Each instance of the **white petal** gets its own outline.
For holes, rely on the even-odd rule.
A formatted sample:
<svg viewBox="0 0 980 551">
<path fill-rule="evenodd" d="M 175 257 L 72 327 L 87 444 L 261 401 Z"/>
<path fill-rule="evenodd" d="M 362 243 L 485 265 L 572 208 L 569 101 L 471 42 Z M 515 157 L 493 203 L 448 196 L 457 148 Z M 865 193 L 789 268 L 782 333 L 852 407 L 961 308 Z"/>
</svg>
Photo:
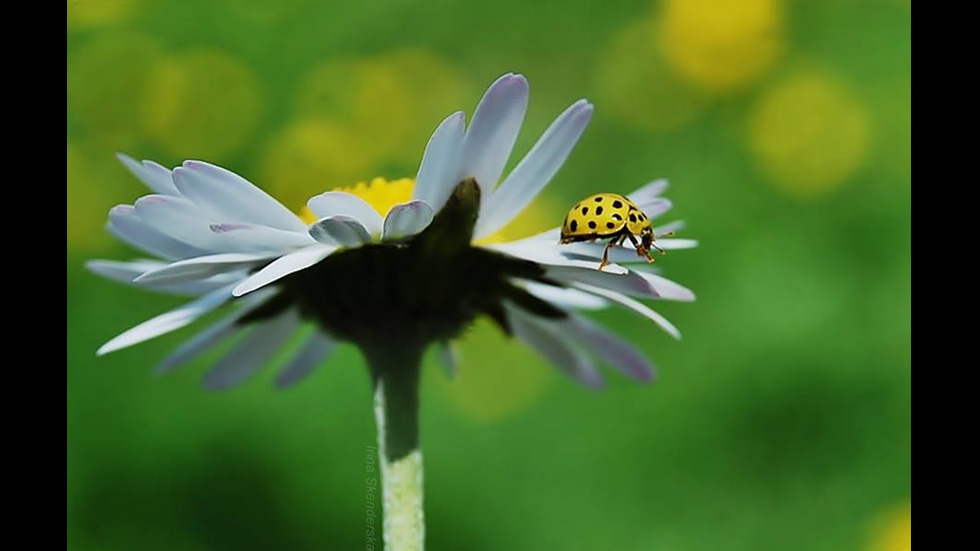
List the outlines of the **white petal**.
<svg viewBox="0 0 980 551">
<path fill-rule="evenodd" d="M 642 206 L 638 205 L 641 209 L 650 219 L 654 219 L 664 214 L 672 208 L 672 201 L 665 198 L 655 198 Z"/>
<path fill-rule="evenodd" d="M 208 371 L 203 380 L 204 387 L 211 390 L 225 390 L 243 382 L 261 368 L 276 354 L 298 327 L 299 319 L 295 312 L 290 311 L 265 321 L 254 324 L 252 328 L 231 350 Z"/>
<path fill-rule="evenodd" d="M 608 304 L 605 300 L 594 295 L 575 289 L 564 287 L 559 287 L 528 281 L 522 283 L 527 291 L 539 298 L 566 308 L 581 309 L 588 310 L 605 308 Z"/>
<path fill-rule="evenodd" d="M 588 387 L 598 388 L 604 385 L 601 376 L 588 356 L 562 332 L 555 322 L 528 314 L 516 307 L 508 306 L 506 310 L 510 324 L 515 336 L 524 341 L 563 371 Z"/>
<path fill-rule="evenodd" d="M 602 242 L 579 242 L 562 245 L 560 245 L 562 254 L 571 259 L 589 260 L 597 265 L 601 260 L 606 243 Z M 611 263 L 616 264 L 630 264 L 639 263 L 648 264 L 647 257 L 639 255 L 631 245 L 617 245 L 610 248 L 608 258 Z"/>
<path fill-rule="evenodd" d="M 549 127 L 530 151 L 514 169 L 491 196 L 485 200 L 475 233 L 477 239 L 493 233 L 506 225 L 530 203 L 558 171 L 580 138 L 591 118 L 594 107 L 585 100 L 579 100 L 563 112 Z"/>
<path fill-rule="evenodd" d="M 685 239 L 668 238 L 664 239 L 657 239 L 656 244 L 664 250 L 677 250 L 694 248 L 698 246 L 698 241 L 693 239 Z"/>
<path fill-rule="evenodd" d="M 264 253 L 225 253 L 196 257 L 172 263 L 146 272 L 134 280 L 140 284 L 161 283 L 171 284 L 203 279 L 222 273 L 238 270 L 256 265 L 275 257 Z"/>
<path fill-rule="evenodd" d="M 227 220 L 215 219 L 213 214 L 202 209 L 186 198 L 162 195 L 146 195 L 135 201 L 135 211 L 141 221 L 158 232 L 188 244 L 200 250 L 211 252 L 231 252 L 225 250 L 221 240 L 209 227 L 211 223 L 223 222 Z"/>
<path fill-rule="evenodd" d="M 279 258 L 250 276 L 239 284 L 233 291 L 234 296 L 241 296 L 261 288 L 284 277 L 313 265 L 329 255 L 336 248 L 322 245 L 316 245 L 302 249 Z"/>
<path fill-rule="evenodd" d="M 423 201 L 416 200 L 393 207 L 384 220 L 383 239 L 390 239 L 415 235 L 424 230 L 432 222 L 434 215 L 433 208 Z"/>
<path fill-rule="evenodd" d="M 646 357 L 628 342 L 590 320 L 581 316 L 572 315 L 566 320 L 561 323 L 563 328 L 579 342 L 584 344 L 590 350 L 606 363 L 631 378 L 642 381 L 649 381 L 653 379 L 654 373 L 653 367 Z"/>
<path fill-rule="evenodd" d="M 121 349 L 156 337 L 183 327 L 232 298 L 231 292 L 232 286 L 228 285 L 203 296 L 196 300 L 146 321 L 128 330 L 114 338 L 98 349 L 97 354 L 101 355 Z"/>
<path fill-rule="evenodd" d="M 307 204 L 311 211 L 319 218 L 324 218 L 342 215 L 357 220 L 368 232 L 372 236 L 380 236 L 382 229 L 382 218 L 372 206 L 360 197 L 346 192 L 334 191 L 319 194 L 310 199 Z"/>
<path fill-rule="evenodd" d="M 122 262 L 107 260 L 93 260 L 86 263 L 86 267 L 91 271 L 108 279 L 130 285 L 181 296 L 200 296 L 232 283 L 240 280 L 245 274 L 221 274 L 204 280 L 173 284 L 151 285 L 138 284 L 134 280 L 145 272 L 163 267 L 166 263 L 154 261 L 140 261 Z"/>
<path fill-rule="evenodd" d="M 688 302 L 695 300 L 695 295 L 693 291 L 673 281 L 653 273 L 640 270 L 635 270 L 635 272 L 648 281 L 659 294 L 661 299 Z"/>
<path fill-rule="evenodd" d="M 665 179 L 658 179 L 648 183 L 627 196 L 643 210 L 646 210 L 645 206 L 649 204 L 653 200 L 659 197 L 668 188 L 668 181 Z"/>
<path fill-rule="evenodd" d="M 331 353 L 336 343 L 319 331 L 314 331 L 305 341 L 300 348 L 287 362 L 285 366 L 281 368 L 275 382 L 277 387 L 284 389 L 292 386 L 307 376 Z"/>
<path fill-rule="evenodd" d="M 268 194 L 237 174 L 217 166 L 201 161 L 185 161 L 182 166 L 175 169 L 173 173 L 174 182 L 178 190 L 189 199 L 200 206 L 214 213 L 220 214 L 221 221 L 234 222 L 251 222 L 290 231 L 305 231 L 306 225 L 292 212 Z"/>
<path fill-rule="evenodd" d="M 244 326 L 238 325 L 238 321 L 246 315 L 265 303 L 266 299 L 274 295 L 274 291 L 255 295 L 241 301 L 246 303 L 232 314 L 225 317 L 195 335 L 177 348 L 170 354 L 157 366 L 155 373 L 164 374 L 186 363 L 221 342 L 226 338 L 245 328 Z"/>
<path fill-rule="evenodd" d="M 92 272 L 114 281 L 125 283 L 133 283 L 134 279 L 143 274 L 144 272 L 166 266 L 164 262 L 145 260 L 133 261 L 91 260 L 84 264 Z"/>
<path fill-rule="evenodd" d="M 357 219 L 343 215 L 335 215 L 318 221 L 310 227 L 309 233 L 318 242 L 329 245 L 348 247 L 356 247 L 371 242 L 371 236 L 368 231 Z"/>
<path fill-rule="evenodd" d="M 110 209 L 108 231 L 123 241 L 137 248 L 154 255 L 167 259 L 179 259 L 204 254 L 203 250 L 178 240 L 150 226 L 141 220 L 134 207 L 129 205 L 119 205 Z"/>
<path fill-rule="evenodd" d="M 600 260 L 605 246 L 604 242 L 578 242 L 560 245 L 561 253 L 571 258 L 578 258 Z M 638 255 L 635 249 L 629 244 L 614 246 L 609 251 L 609 261 L 618 264 L 647 263 L 646 257 Z M 657 239 L 655 244 L 665 250 L 673 250 L 697 247 L 698 241 L 687 239 Z"/>
<path fill-rule="evenodd" d="M 117 153 L 117 157 L 130 172 L 156 193 L 166 195 L 171 195 L 175 196 L 180 195 L 173 182 L 172 175 L 170 170 L 152 161 L 145 160 L 141 162 L 138 162 L 129 156 L 122 153 Z"/>
<path fill-rule="evenodd" d="M 541 240 L 528 239 L 515 242 L 485 245 L 485 248 L 504 253 L 509 255 L 547 265 L 576 267 L 597 270 L 599 263 L 591 258 L 576 258 L 568 255 L 561 245 Z M 610 264 L 603 269 L 607 273 L 621 275 L 627 273 L 628 270 L 616 264 Z"/>
<path fill-rule="evenodd" d="M 190 281 L 177 283 L 153 283 L 149 284 L 135 283 L 135 285 L 141 288 L 176 295 L 193 297 L 203 295 L 230 284 L 236 284 L 248 275 L 244 272 L 232 272 L 220 274 L 201 280 Z"/>
<path fill-rule="evenodd" d="M 560 227 L 553 228 L 523 239 L 521 241 L 537 240 L 546 241 L 553 243 L 557 243 L 560 239 L 561 231 Z"/>
<path fill-rule="evenodd" d="M 659 296 L 654 288 L 640 275 L 631 271 L 621 275 L 598 270 L 594 268 L 583 268 L 563 266 L 546 266 L 545 276 L 565 284 L 583 283 L 620 293 L 648 298 L 655 298 Z"/>
<path fill-rule="evenodd" d="M 584 291 L 592 293 L 633 310 L 643 316 L 651 320 L 676 339 L 680 339 L 681 335 L 678 329 L 661 315 L 648 307 L 644 304 L 621 293 L 596 286 L 583 283 L 571 283 L 571 285 Z"/>
<path fill-rule="evenodd" d="M 416 177 L 413 198 L 427 202 L 436 211 L 440 210 L 460 180 L 460 172 L 465 120 L 465 115 L 461 111 L 452 114 L 444 120 L 434 132 L 427 145 Z"/>
<path fill-rule="evenodd" d="M 301 232 L 288 231 L 261 225 L 246 223 L 224 223 L 210 225 L 211 231 L 220 235 L 226 240 L 232 241 L 236 245 L 228 245 L 239 250 L 272 251 L 282 252 L 311 245 L 315 242 L 309 235 L 306 229 Z"/>
<path fill-rule="evenodd" d="M 484 202 L 489 198 L 501 175 L 515 143 L 523 121 L 528 101 L 528 83 L 523 75 L 505 74 L 492 84 L 478 104 L 464 138 L 460 180 L 470 177 L 476 178 Z"/>
<path fill-rule="evenodd" d="M 671 232 L 676 232 L 680 231 L 686 227 L 686 223 L 682 220 L 678 220 L 665 224 L 656 226 L 656 234 L 661 235 Z"/>
</svg>

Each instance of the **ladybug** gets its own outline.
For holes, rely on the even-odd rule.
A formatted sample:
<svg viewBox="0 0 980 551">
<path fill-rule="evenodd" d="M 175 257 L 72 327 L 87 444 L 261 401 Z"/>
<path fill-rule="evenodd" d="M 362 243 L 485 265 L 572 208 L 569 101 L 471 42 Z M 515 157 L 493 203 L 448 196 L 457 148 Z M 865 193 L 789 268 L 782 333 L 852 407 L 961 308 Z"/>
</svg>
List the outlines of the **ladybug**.
<svg viewBox="0 0 980 551">
<path fill-rule="evenodd" d="M 654 262 L 650 249 L 654 249 L 665 255 L 666 252 L 655 245 L 656 235 L 651 221 L 647 216 L 634 202 L 622 195 L 611 193 L 600 193 L 588 197 L 577 203 L 566 215 L 561 229 L 560 244 L 564 244 L 610 238 L 603 251 L 599 271 L 609 264 L 609 251 L 613 246 L 620 245 L 627 239 L 633 244 L 639 256 L 646 258 L 648 262 Z"/>
</svg>

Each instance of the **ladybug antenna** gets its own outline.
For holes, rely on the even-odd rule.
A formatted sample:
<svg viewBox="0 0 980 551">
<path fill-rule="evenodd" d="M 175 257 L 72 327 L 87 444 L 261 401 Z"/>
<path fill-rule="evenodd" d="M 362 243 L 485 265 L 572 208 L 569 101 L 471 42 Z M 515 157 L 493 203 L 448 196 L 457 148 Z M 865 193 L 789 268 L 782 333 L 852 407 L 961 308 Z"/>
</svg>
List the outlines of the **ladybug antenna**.
<svg viewBox="0 0 980 551">
<path fill-rule="evenodd" d="M 651 248 L 655 249 L 662 255 L 666 254 L 665 250 L 656 245 L 655 238 L 650 244 Z M 672 230 L 655 237 L 670 237 L 675 235 L 675 231 Z"/>
</svg>

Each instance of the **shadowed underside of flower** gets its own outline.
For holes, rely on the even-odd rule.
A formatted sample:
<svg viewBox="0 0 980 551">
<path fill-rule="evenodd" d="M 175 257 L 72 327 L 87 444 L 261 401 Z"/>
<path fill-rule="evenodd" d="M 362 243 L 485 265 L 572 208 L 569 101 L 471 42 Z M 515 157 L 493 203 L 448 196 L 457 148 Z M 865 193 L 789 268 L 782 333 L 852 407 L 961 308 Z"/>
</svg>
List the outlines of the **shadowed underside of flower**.
<svg viewBox="0 0 980 551">
<path fill-rule="evenodd" d="M 369 244 L 334 254 L 305 270 L 294 273 L 281 280 L 282 293 L 269 304 L 273 308 L 284 308 L 293 303 L 307 316 L 318 321 L 328 333 L 363 346 L 394 346 L 400 341 L 435 342 L 453 340 L 480 314 L 488 315 L 506 331 L 511 332 L 503 306 L 508 300 L 544 317 L 563 318 L 566 312 L 532 294 L 517 282 L 522 280 L 550 284 L 540 264 L 471 245 L 472 231 L 479 205 L 479 188 L 471 178 L 460 184 L 445 206 L 424 231 L 412 237 L 386 243 Z"/>
</svg>

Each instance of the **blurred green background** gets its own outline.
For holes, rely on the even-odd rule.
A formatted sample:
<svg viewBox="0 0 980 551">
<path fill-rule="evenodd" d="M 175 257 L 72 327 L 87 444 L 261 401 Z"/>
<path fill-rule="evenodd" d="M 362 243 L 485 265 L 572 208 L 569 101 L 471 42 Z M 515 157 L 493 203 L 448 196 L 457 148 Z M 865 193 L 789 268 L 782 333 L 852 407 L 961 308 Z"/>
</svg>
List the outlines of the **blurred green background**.
<svg viewBox="0 0 980 551">
<path fill-rule="evenodd" d="M 668 195 L 702 247 L 668 255 L 658 266 L 699 293 L 697 302 L 660 307 L 685 333 L 678 343 L 623 311 L 603 311 L 597 316 L 640 345 L 660 367 L 660 379 L 646 387 L 609 373 L 609 388 L 598 394 L 579 387 L 481 322 L 461 345 L 464 365 L 453 382 L 431 360 L 424 373 L 422 427 L 427 466 L 427 516 L 429 549 L 666 549 L 670 550 L 901 549 L 910 547 L 911 283 L 911 5 L 909 1 L 642 0 L 359 2 L 228 0 L 69 0 L 67 4 L 67 446 L 68 548 L 73 549 L 356 549 L 365 547 L 365 447 L 374 443 L 369 381 L 358 352 L 347 346 L 304 383 L 286 393 L 272 389 L 269 370 L 237 390 L 211 395 L 198 385 L 206 360 L 159 380 L 150 371 L 193 328 L 97 360 L 93 351 L 113 335 L 180 302 L 97 279 L 81 267 L 88 257 L 125 259 L 135 255 L 102 231 L 108 208 L 146 192 L 112 157 L 117 150 L 170 165 L 198 157 L 234 169 L 297 209 L 310 194 L 377 176 L 413 176 L 427 137 L 444 115 L 461 108 L 471 112 L 484 88 L 503 71 L 523 72 L 531 79 L 531 104 L 517 151 L 524 152 L 559 111 L 582 95 L 594 102 L 597 112 L 577 151 L 513 233 L 556 227 L 569 203 L 596 191 L 628 192 L 656 176 L 672 179 Z"/>
</svg>

